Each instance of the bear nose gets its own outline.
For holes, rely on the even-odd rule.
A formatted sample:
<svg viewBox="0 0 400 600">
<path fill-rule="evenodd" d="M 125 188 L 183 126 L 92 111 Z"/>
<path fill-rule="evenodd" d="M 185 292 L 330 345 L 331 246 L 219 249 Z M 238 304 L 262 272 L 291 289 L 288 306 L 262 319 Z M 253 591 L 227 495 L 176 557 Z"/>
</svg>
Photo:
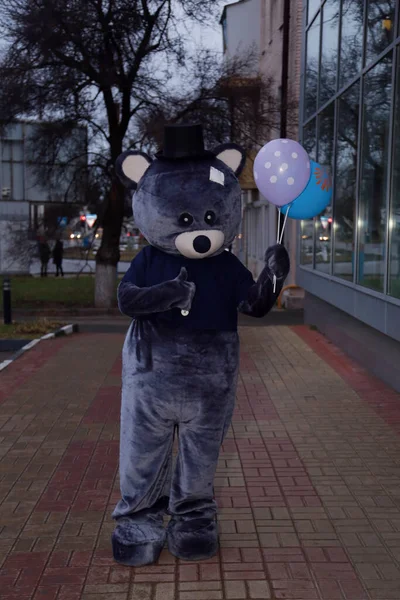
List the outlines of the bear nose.
<svg viewBox="0 0 400 600">
<path fill-rule="evenodd" d="M 200 235 L 195 238 L 193 242 L 193 246 L 196 252 L 203 254 L 208 252 L 209 251 L 211 247 L 211 243 L 210 239 L 206 236 L 202 235 Z"/>
</svg>

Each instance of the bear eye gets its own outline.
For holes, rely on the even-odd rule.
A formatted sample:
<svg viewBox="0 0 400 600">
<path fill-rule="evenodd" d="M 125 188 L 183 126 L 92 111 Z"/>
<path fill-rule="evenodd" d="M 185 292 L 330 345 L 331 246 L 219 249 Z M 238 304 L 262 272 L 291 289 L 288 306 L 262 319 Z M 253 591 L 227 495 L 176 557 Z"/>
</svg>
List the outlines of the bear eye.
<svg viewBox="0 0 400 600">
<path fill-rule="evenodd" d="M 212 226 L 215 224 L 216 220 L 216 216 L 214 212 L 212 211 L 207 211 L 204 219 L 207 224 L 211 226 Z"/>
<path fill-rule="evenodd" d="M 189 213 L 182 213 L 179 217 L 178 221 L 180 226 L 185 227 L 190 226 L 193 222 L 194 221 L 193 216 Z"/>
</svg>

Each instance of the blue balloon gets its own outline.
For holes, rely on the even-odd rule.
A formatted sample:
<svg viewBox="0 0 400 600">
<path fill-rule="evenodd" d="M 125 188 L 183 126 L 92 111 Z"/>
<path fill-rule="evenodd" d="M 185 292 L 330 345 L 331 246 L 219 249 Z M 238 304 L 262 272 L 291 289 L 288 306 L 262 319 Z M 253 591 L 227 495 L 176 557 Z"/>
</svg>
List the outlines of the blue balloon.
<svg viewBox="0 0 400 600">
<path fill-rule="evenodd" d="M 288 218 L 299 220 L 310 219 L 322 213 L 329 204 L 332 197 L 332 182 L 331 177 L 326 168 L 313 161 L 310 161 L 311 174 L 309 182 L 304 191 L 292 202 L 281 207 L 281 212 L 285 215 L 288 211 Z"/>
</svg>

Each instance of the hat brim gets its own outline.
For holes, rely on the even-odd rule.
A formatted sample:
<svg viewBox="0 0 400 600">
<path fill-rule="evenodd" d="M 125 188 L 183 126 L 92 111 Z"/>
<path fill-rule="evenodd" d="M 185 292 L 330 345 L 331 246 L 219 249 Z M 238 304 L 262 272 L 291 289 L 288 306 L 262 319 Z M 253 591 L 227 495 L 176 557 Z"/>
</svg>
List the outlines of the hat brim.
<svg viewBox="0 0 400 600">
<path fill-rule="evenodd" d="M 214 152 L 205 150 L 201 153 L 191 154 L 186 153 L 176 154 L 172 156 L 163 154 L 163 151 L 157 152 L 154 156 L 159 160 L 172 161 L 179 160 L 177 161 L 184 160 L 196 160 L 208 158 L 215 158 L 216 156 Z"/>
</svg>

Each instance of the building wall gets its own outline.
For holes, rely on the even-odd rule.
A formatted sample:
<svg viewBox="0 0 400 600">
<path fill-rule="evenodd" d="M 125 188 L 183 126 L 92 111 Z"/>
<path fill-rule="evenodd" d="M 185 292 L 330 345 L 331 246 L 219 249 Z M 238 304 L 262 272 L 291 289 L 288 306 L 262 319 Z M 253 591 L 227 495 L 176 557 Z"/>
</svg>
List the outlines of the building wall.
<svg viewBox="0 0 400 600">
<path fill-rule="evenodd" d="M 400 391 L 400 344 L 396 341 L 359 320 L 352 317 L 347 313 L 320 299 L 315 296 L 306 293 L 304 311 L 305 323 L 315 327 L 330 339 L 336 345 L 344 349 L 347 354 L 360 363 L 370 372 L 384 381 L 398 391 Z"/>
<path fill-rule="evenodd" d="M 266 249 L 276 241 L 276 212 L 273 206 L 268 203 L 257 190 L 247 190 L 243 192 L 243 214 L 242 233 L 244 241 L 243 246 L 243 255 L 240 257 L 256 279 L 265 265 L 264 257 Z"/>
<path fill-rule="evenodd" d="M 47 202 L 65 202 L 65 194 L 68 194 L 67 201 L 77 201 L 73 196 L 79 192 L 71 183 L 74 170 L 78 164 L 85 166 L 87 159 L 85 154 L 86 132 L 84 128 L 77 128 L 69 140 L 60 146 L 52 180 L 42 184 L 39 183 L 37 173 L 38 157 L 35 151 L 35 138 L 38 133 L 38 124 L 20 122 L 8 127 L 0 141 L 0 201 Z M 81 155 L 68 167 L 66 163 L 71 162 L 71 157 Z"/>
<path fill-rule="evenodd" d="M 259 2 L 247 0 L 227 6 L 225 10 L 226 24 L 226 50 L 228 55 L 241 47 L 250 46 L 253 42 L 259 49 L 259 67 L 258 72 L 263 78 L 272 80 L 272 93 L 275 98 L 273 126 L 262 135 L 264 143 L 280 136 L 280 118 L 279 111 L 281 88 L 283 49 L 283 0 L 263 0 Z M 267 247 L 277 242 L 277 219 L 278 213 L 274 206 L 270 205 L 257 190 L 253 181 L 254 189 L 244 191 L 242 241 L 239 245 L 241 249 L 240 256 L 256 278 L 264 266 L 264 254 Z M 291 0 L 288 88 L 289 104 L 292 109 L 288 121 L 288 137 L 297 138 L 298 132 L 298 104 L 300 92 L 301 50 L 302 32 L 301 28 L 302 0 Z M 291 259 L 292 268 L 286 284 L 296 283 L 297 227 L 295 222 L 288 220 L 285 231 L 285 243 Z M 264 110 L 269 110 L 267 104 Z"/>
<path fill-rule="evenodd" d="M 226 6 L 227 17 L 226 22 L 226 55 L 229 59 L 241 52 L 246 52 L 253 47 L 256 53 L 260 53 L 260 37 L 261 33 L 260 24 L 260 13 L 262 0 L 247 0 Z M 249 74 L 257 75 L 256 71 Z"/>
<path fill-rule="evenodd" d="M 280 100 L 283 56 L 283 30 L 284 4 L 283 0 L 265 0 L 262 4 L 261 49 L 260 58 L 260 72 L 264 77 L 273 79 L 273 90 L 277 99 Z M 303 0 L 291 0 L 290 5 L 289 40 L 288 83 L 288 94 L 289 104 L 292 109 L 288 125 L 288 135 L 296 140 L 298 133 L 298 108 L 300 93 L 302 34 L 302 12 Z M 278 119 L 275 127 L 269 133 L 270 139 L 279 137 L 280 132 Z"/>
<path fill-rule="evenodd" d="M 283 15 L 283 0 L 265 0 L 263 3 L 262 20 L 262 36 L 260 60 L 260 72 L 264 77 L 272 80 L 272 93 L 279 102 L 280 94 L 282 66 L 282 49 L 283 37 L 282 33 Z M 279 120 L 277 120 L 275 127 L 265 134 L 269 137 L 266 141 L 279 137 Z"/>
<path fill-rule="evenodd" d="M 51 178 L 44 183 L 39 184 L 37 170 L 39 159 L 34 145 L 38 134 L 38 124 L 25 122 L 17 122 L 6 128 L 0 140 L 0 272 L 25 272 L 29 266 L 26 260 L 18 255 L 18 243 L 29 245 L 28 231 L 44 218 L 46 206 L 59 204 L 82 203 L 83 199 L 82 194 L 83 189 L 74 178 L 74 172 L 77 166 L 85 166 L 87 162 L 86 147 L 86 132 L 84 128 L 77 128 L 64 143 L 59 145 L 56 164 Z M 71 161 L 72 156 L 78 157 Z"/>
<path fill-rule="evenodd" d="M 283 30 L 284 4 L 283 0 L 264 0 L 262 4 L 261 50 L 260 57 L 260 73 L 266 78 L 271 78 L 273 83 L 273 91 L 277 101 L 280 102 L 283 56 Z M 287 137 L 298 140 L 298 109 L 300 93 L 302 26 L 302 0 L 291 0 L 290 5 L 289 40 L 288 75 L 288 104 L 289 108 Z M 288 286 L 296 283 L 297 237 L 297 225 L 295 221 L 288 219 L 285 228 L 285 245 L 289 253 L 292 267 L 286 282 Z M 265 142 L 280 137 L 280 121 L 276 118 L 276 124 L 266 135 Z M 277 219 L 275 214 L 274 225 L 274 232 L 277 228 Z M 276 241 L 276 232 L 273 240 Z"/>
<path fill-rule="evenodd" d="M 27 211 L 24 219 L 14 220 L 0 220 L 0 273 L 15 274 L 25 274 L 29 272 L 29 267 L 35 256 L 36 248 L 35 244 L 26 236 L 29 220 Z"/>
<path fill-rule="evenodd" d="M 288 137 L 297 140 L 299 139 L 299 111 L 301 84 L 302 30 L 303 4 L 305 0 L 291 0 L 290 5 L 291 17 L 290 15 L 289 44 L 289 62 L 288 95 L 290 106 L 290 114 L 288 120 Z M 296 276 L 296 263 L 298 258 L 297 237 L 298 226 L 296 221 L 288 219 L 285 238 L 285 244 L 288 250 L 291 262 L 291 271 L 285 284 L 290 285 L 298 284 Z"/>
</svg>

